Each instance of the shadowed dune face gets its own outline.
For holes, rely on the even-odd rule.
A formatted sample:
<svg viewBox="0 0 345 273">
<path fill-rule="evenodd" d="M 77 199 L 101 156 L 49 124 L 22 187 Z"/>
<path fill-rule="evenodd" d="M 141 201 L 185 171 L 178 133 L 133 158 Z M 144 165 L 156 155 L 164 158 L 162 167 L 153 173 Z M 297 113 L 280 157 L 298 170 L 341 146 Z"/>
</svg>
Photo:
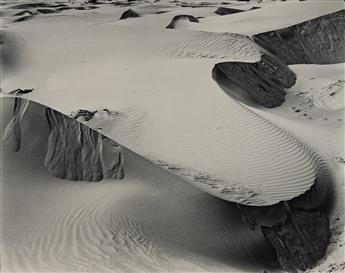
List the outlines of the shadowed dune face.
<svg viewBox="0 0 345 273">
<path fill-rule="evenodd" d="M 280 105 L 284 102 L 284 98 L 286 93 L 284 89 L 293 86 L 296 80 L 295 74 L 283 63 L 273 56 L 271 55 L 264 54 L 259 62 L 255 63 L 225 62 L 216 64 L 212 72 L 214 80 L 220 80 L 223 86 L 232 86 L 231 81 L 243 90 L 236 89 L 236 91 L 231 88 L 228 88 L 224 91 L 229 92 L 238 91 L 232 95 L 239 98 L 244 102 L 253 105 L 252 100 L 265 107 L 275 107 Z M 226 83 L 227 80 L 230 83 Z"/>
<path fill-rule="evenodd" d="M 243 12 L 243 10 L 233 9 L 234 8 L 219 7 L 215 12 L 215 14 L 221 15 L 222 16 L 231 14 L 235 14 L 241 12 Z"/>
<path fill-rule="evenodd" d="M 262 227 L 263 232 L 268 240 L 269 240 L 277 251 L 279 263 L 281 265 L 282 269 L 288 272 L 298 272 L 298 270 L 304 271 L 314 266 L 325 254 L 328 244 L 329 246 L 331 234 L 329 228 L 329 221 L 327 217 L 317 212 L 309 212 L 297 209 L 292 209 L 285 222 L 272 228 L 266 227 Z"/>
<path fill-rule="evenodd" d="M 129 9 L 123 13 L 120 18 L 120 20 L 123 20 L 129 18 L 136 18 L 141 16 L 138 13 L 131 9 Z"/>
<path fill-rule="evenodd" d="M 170 23 L 166 28 L 169 29 L 173 29 L 178 28 L 178 24 L 182 22 L 186 22 L 197 23 L 200 21 L 197 18 L 191 15 L 178 15 L 174 17 Z"/>
<path fill-rule="evenodd" d="M 223 7 L 219 7 L 215 12 L 215 14 L 222 16 L 234 14 L 242 12 L 244 12 L 257 9 L 261 8 L 259 7 L 253 7 L 248 10 L 244 10 L 232 8 Z"/>
<path fill-rule="evenodd" d="M 29 105 L 29 101 L 27 100 L 23 100 L 17 97 L 14 101 L 14 108 L 13 115 L 10 121 L 5 129 L 3 133 L 3 138 L 6 143 L 6 141 L 10 142 L 9 146 L 10 145 L 12 149 L 12 151 L 17 152 L 20 150 L 22 141 L 21 130 L 21 121 L 23 118 L 27 110 Z"/>
<path fill-rule="evenodd" d="M 124 161 L 120 146 L 113 141 L 103 136 L 97 132 L 78 122 L 54 110 L 47 108 L 45 114 L 50 131 L 50 133 L 45 142 L 47 142 L 47 150 L 44 164 L 49 172 L 56 177 L 64 179 L 73 180 L 99 181 L 104 178 L 121 179 L 124 177 L 123 162 Z M 4 131 L 4 142 L 9 142 L 14 152 L 20 151 L 23 137 L 21 133 L 21 121 L 29 106 L 29 101 L 17 97 L 15 100 L 13 116 Z"/>
<path fill-rule="evenodd" d="M 120 148 L 117 144 L 91 129 L 82 124 L 51 109 L 47 108 L 46 113 L 47 120 L 50 128 L 50 134 L 48 138 L 48 143 L 47 152 L 45 160 L 45 165 L 50 173 L 57 177 L 70 180 L 99 181 L 104 178 L 118 178 L 122 179 L 124 175 L 123 170 L 123 157 Z"/>
<path fill-rule="evenodd" d="M 9 73 L 15 73 L 16 70 L 19 69 L 23 61 L 24 56 L 24 52 L 25 40 L 16 33 L 1 29 L 0 34 L 0 39 L 1 61 L 2 72 L 5 76 Z"/>
<path fill-rule="evenodd" d="M 282 61 L 288 64 L 325 64 L 340 63 L 345 61 L 345 9 L 337 12 L 330 14 L 308 21 L 285 28 L 277 30 L 254 35 L 254 39 L 258 44 L 278 57 Z"/>
</svg>

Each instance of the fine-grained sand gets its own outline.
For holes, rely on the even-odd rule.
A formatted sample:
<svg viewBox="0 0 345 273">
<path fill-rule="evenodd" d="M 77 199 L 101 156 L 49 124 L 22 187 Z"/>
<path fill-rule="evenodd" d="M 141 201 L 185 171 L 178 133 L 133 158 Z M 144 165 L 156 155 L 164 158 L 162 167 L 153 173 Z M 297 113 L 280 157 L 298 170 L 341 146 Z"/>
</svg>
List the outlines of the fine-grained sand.
<svg viewBox="0 0 345 273">
<path fill-rule="evenodd" d="M 125 150 L 126 165 L 125 163 L 126 178 L 120 182 L 107 180 L 97 183 L 66 181 L 52 177 L 43 166 L 48 129 L 44 114 L 44 107 L 32 102 L 23 120 L 22 133 L 23 148 L 17 153 L 13 153 L 5 144 L 3 151 L 4 162 L 2 180 L 2 216 L 2 271 L 7 272 L 20 271 L 49 272 L 53 271 L 64 272 L 187 272 L 197 271 L 256 272 L 257 270 L 270 269 L 273 257 L 272 250 L 259 230 L 252 231 L 242 219 L 235 205 L 218 199 L 206 194 L 131 152 Z M 13 99 L 1 99 L 4 125 L 9 119 Z"/>
<path fill-rule="evenodd" d="M 260 61 L 263 51 L 251 39 L 250 35 L 285 27 L 343 9 L 343 1 L 304 1 L 233 3 L 221 5 L 247 11 L 222 17 L 214 13 L 220 3 L 201 3 L 197 0 L 170 3 L 111 3 L 103 0 L 96 8 L 82 0 L 57 3 L 53 0 L 34 6 L 38 1 L 7 1 L 2 4 L 1 50 L 5 54 L 2 61 L 1 97 L 19 88 L 33 91 L 21 97 L 42 105 L 31 103 L 20 123 L 21 140 L 19 153 L 12 153 L 6 143 L 2 147 L 2 262 L 2 271 L 9 272 L 251 272 L 273 271 L 273 250 L 258 229 L 250 231 L 233 202 L 257 206 L 276 204 L 280 201 L 293 199 L 292 203 L 314 209 L 331 196 L 333 207 L 329 218 L 334 235 L 326 256 L 315 269 L 324 272 L 340 268 L 343 262 L 344 190 L 344 64 L 314 65 L 290 65 L 290 69 L 297 75 L 297 82 L 287 93 L 285 102 L 279 108 L 267 109 L 229 97 L 230 92 L 212 80 L 212 69 L 216 63 L 231 61 L 254 63 Z M 133 151 L 125 150 L 125 179 L 121 181 L 105 180 L 99 183 L 71 182 L 52 177 L 43 166 L 48 130 L 42 112 L 43 104 L 69 116 L 81 109 L 98 112 L 92 119 L 84 123 Z M 7 124 L 12 108 L 12 99 L 1 98 L 2 128 Z M 183 14 L 194 16 L 200 23 L 182 21 L 173 29 L 165 29 L 174 17 Z M 131 7 L 140 17 L 120 20 L 121 14 Z M 307 201 L 299 196 L 312 188 Z M 254 5 L 261 8 L 249 11 Z"/>
</svg>

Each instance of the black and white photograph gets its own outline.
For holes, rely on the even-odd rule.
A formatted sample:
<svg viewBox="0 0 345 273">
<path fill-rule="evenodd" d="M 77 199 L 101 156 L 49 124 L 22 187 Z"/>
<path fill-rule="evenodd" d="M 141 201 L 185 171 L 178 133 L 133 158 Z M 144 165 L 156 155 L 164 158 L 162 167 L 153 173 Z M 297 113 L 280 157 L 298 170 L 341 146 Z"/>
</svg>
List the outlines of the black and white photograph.
<svg viewBox="0 0 345 273">
<path fill-rule="evenodd" d="M 345 115 L 345 0 L 0 0 L 0 111 L 1 115 L 0 150 L 0 273 L 320 273 L 345 273 L 345 179 Z"/>
</svg>

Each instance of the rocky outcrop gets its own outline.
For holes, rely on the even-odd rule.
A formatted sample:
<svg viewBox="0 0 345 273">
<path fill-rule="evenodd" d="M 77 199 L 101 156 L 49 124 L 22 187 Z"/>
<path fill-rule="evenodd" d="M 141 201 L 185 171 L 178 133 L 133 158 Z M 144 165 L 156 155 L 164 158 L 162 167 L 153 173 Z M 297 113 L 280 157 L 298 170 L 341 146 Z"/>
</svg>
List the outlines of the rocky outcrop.
<svg viewBox="0 0 345 273">
<path fill-rule="evenodd" d="M 133 18 L 140 17 L 140 15 L 131 9 L 126 10 L 128 11 L 123 12 L 123 13 L 120 18 L 120 20 L 126 19 L 129 18 Z"/>
<path fill-rule="evenodd" d="M 88 121 L 92 119 L 97 112 L 98 111 L 92 111 L 81 109 L 79 109 L 74 116 L 74 120 L 75 118 L 76 120 L 81 117 L 83 117 L 84 121 Z"/>
<path fill-rule="evenodd" d="M 309 64 L 313 63 L 318 64 L 325 64 L 340 63 L 345 61 L 345 9 L 337 12 L 316 18 L 305 22 L 281 29 L 254 35 L 255 42 L 273 54 L 281 60 L 288 64 Z"/>
<path fill-rule="evenodd" d="M 123 157 L 119 146 L 114 143 L 97 132 L 78 122 L 54 110 L 47 108 L 46 115 L 50 130 L 47 147 L 47 152 L 44 164 L 50 173 L 59 178 L 73 180 L 99 181 L 104 178 L 115 178 L 120 179 L 124 177 L 123 166 Z M 106 150 L 102 149 L 104 145 L 108 146 Z"/>
<path fill-rule="evenodd" d="M 293 209 L 289 211 L 288 216 L 284 223 L 279 224 L 272 227 L 262 227 L 262 231 L 277 253 L 278 260 L 282 269 L 291 272 L 298 272 L 298 270 L 305 270 L 314 266 L 325 254 L 328 245 L 329 245 L 331 235 L 329 225 L 329 221 L 327 217 L 319 212 L 315 212 L 298 209 Z"/>
<path fill-rule="evenodd" d="M 234 9 L 234 8 L 219 7 L 215 12 L 217 14 L 222 16 L 227 15 L 243 12 L 253 10 L 261 8 L 259 7 L 252 7 L 251 9 L 245 10 Z"/>
<path fill-rule="evenodd" d="M 178 15 L 174 17 L 170 23 L 166 28 L 168 29 L 172 29 L 176 28 L 176 24 L 180 21 L 187 21 L 195 23 L 197 23 L 200 21 L 197 18 L 191 15 Z"/>
<path fill-rule="evenodd" d="M 215 15 L 216 14 L 223 16 L 226 15 L 233 14 L 241 12 L 243 12 L 243 10 L 234 9 L 232 8 L 220 7 L 215 11 Z"/>
<path fill-rule="evenodd" d="M 12 21 L 15 23 L 27 21 L 33 18 L 35 16 L 27 15 L 29 16 L 24 16 L 14 20 Z"/>
<path fill-rule="evenodd" d="M 14 110 L 12 119 L 10 121 L 4 130 L 3 141 L 8 143 L 8 144 L 14 152 L 18 152 L 20 150 L 22 141 L 21 130 L 21 121 L 23 117 L 27 111 L 29 105 L 29 101 L 19 98 L 15 98 L 14 103 Z"/>
<path fill-rule="evenodd" d="M 282 62 L 273 56 L 268 54 L 263 54 L 261 60 L 255 63 L 235 62 L 225 62 L 216 64 L 212 72 L 213 77 L 216 81 L 220 74 L 224 76 L 241 88 L 255 101 L 259 104 L 266 107 L 273 107 L 281 105 L 284 101 L 284 98 L 286 93 L 284 89 L 292 87 L 295 83 L 296 79 L 296 75 Z"/>
<path fill-rule="evenodd" d="M 42 14 L 51 14 L 59 12 L 60 11 L 58 11 L 54 9 L 37 9 L 37 13 L 38 12 Z"/>
</svg>

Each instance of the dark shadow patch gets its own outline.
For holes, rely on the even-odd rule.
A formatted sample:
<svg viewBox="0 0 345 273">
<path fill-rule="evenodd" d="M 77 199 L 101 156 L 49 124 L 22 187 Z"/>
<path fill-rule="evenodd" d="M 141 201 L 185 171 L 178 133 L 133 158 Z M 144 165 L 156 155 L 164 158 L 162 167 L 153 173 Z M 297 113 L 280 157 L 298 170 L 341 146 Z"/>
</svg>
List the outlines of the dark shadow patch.
<svg viewBox="0 0 345 273">
<path fill-rule="evenodd" d="M 3 75 L 7 73 L 12 73 L 18 69 L 19 69 L 22 63 L 22 60 L 24 56 L 24 48 L 25 40 L 19 35 L 13 32 L 2 30 L 0 33 L 0 47 L 2 52 L 1 57 L 1 63 L 2 71 Z"/>
<path fill-rule="evenodd" d="M 58 13 L 59 11 L 52 9 L 37 9 L 38 12 L 42 14 L 49 14 Z"/>
<path fill-rule="evenodd" d="M 120 18 L 120 20 L 126 19 L 129 18 L 136 18 L 141 16 L 138 13 L 131 9 L 129 9 L 124 12 L 122 14 Z"/>
<path fill-rule="evenodd" d="M 264 54 L 259 62 L 254 63 L 232 62 L 217 63 L 212 72 L 213 79 L 217 81 L 217 80 L 221 79 L 220 85 L 231 88 L 222 89 L 228 94 L 236 97 L 246 104 L 252 105 L 253 101 L 262 106 L 270 108 L 281 105 L 285 99 L 285 88 L 290 88 L 295 84 L 296 76 L 286 65 L 273 56 L 271 55 Z M 237 85 L 240 89 L 233 90 L 233 83 Z"/>
<path fill-rule="evenodd" d="M 234 9 L 233 8 L 219 7 L 215 12 L 215 14 L 221 15 L 222 16 L 227 15 L 234 14 L 242 12 L 244 12 L 244 10 Z"/>
<path fill-rule="evenodd" d="M 22 22 L 30 20 L 35 16 L 32 15 L 27 15 L 29 16 L 24 16 L 14 20 L 13 22 L 15 23 L 20 22 Z"/>
<path fill-rule="evenodd" d="M 176 28 L 176 24 L 180 21 L 186 20 L 190 22 L 197 23 L 200 21 L 195 17 L 191 15 L 178 15 L 174 17 L 170 23 L 166 28 L 168 29 L 172 29 Z"/>
<path fill-rule="evenodd" d="M 33 88 L 27 89 L 23 89 L 19 88 L 14 90 L 10 92 L 9 93 L 9 94 L 17 96 L 19 96 L 30 93 L 35 89 Z"/>
</svg>

